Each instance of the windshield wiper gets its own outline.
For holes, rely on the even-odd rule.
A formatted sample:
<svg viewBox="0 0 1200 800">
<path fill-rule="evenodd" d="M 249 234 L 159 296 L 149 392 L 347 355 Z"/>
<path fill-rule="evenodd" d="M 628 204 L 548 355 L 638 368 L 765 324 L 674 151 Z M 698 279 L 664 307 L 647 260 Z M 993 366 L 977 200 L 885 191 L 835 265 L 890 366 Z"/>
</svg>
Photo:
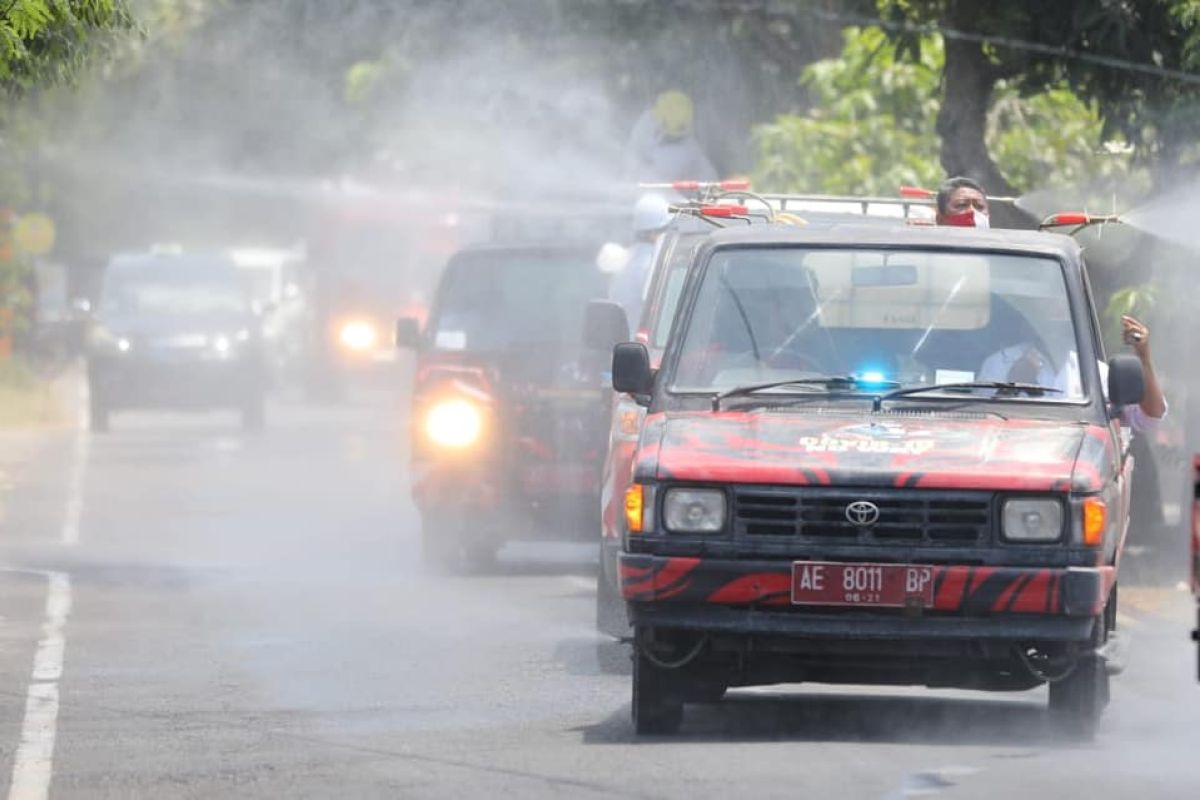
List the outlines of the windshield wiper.
<svg viewBox="0 0 1200 800">
<path fill-rule="evenodd" d="M 884 401 L 936 391 L 957 392 L 968 392 L 978 389 L 995 389 L 998 396 L 1022 394 L 1039 397 L 1051 392 L 1059 394 L 1063 391 L 1057 388 L 1028 383 L 996 381 L 976 381 L 972 382 L 945 383 L 897 388 L 874 397 L 874 410 L 879 411 Z"/>
<path fill-rule="evenodd" d="M 785 380 L 740 386 L 714 395 L 712 399 L 712 411 L 719 411 L 722 400 L 734 397 L 750 395 L 761 391 L 792 386 L 822 388 L 828 390 L 854 390 L 884 388 L 895 389 L 901 385 L 899 382 L 887 380 L 872 380 L 868 381 L 853 375 L 845 376 L 821 376 L 809 378 Z"/>
</svg>

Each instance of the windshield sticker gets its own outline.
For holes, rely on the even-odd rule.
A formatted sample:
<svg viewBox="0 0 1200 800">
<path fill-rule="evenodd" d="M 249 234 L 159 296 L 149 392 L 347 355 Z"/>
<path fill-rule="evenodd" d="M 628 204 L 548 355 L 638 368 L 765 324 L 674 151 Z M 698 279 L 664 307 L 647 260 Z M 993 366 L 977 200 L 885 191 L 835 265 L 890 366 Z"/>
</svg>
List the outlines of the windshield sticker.
<svg viewBox="0 0 1200 800">
<path fill-rule="evenodd" d="M 939 384 L 956 383 L 965 383 L 975 381 L 975 373 L 971 371 L 944 369 L 937 369 L 935 375 L 935 383 Z"/>
<path fill-rule="evenodd" d="M 440 349 L 451 350 L 462 350 L 466 349 L 467 343 L 466 331 L 438 331 L 435 340 L 435 346 Z"/>
</svg>

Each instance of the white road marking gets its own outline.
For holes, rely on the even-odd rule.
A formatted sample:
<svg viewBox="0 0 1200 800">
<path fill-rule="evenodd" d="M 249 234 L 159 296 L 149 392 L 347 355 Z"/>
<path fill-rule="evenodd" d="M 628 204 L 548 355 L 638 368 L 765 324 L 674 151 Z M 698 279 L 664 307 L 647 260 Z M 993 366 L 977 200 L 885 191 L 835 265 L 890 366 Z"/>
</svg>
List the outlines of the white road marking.
<svg viewBox="0 0 1200 800">
<path fill-rule="evenodd" d="M 76 434 L 68 485 L 68 494 L 60 540 L 63 545 L 70 546 L 78 544 L 82 511 L 84 480 L 89 451 L 90 436 L 82 434 Z"/>
<path fill-rule="evenodd" d="M 9 800 L 42 800 L 48 796 L 52 773 L 59 703 L 59 684 L 63 671 L 65 644 L 64 628 L 71 609 L 72 601 L 70 578 L 65 572 L 42 572 L 49 582 L 42 633 L 35 655 L 19 743 L 14 759 L 13 772 L 8 796 Z"/>
<path fill-rule="evenodd" d="M 59 683 L 63 674 L 66 643 L 64 629 L 72 607 L 71 577 L 63 571 L 29 571 L 46 576 L 48 588 L 42 632 L 34 657 L 19 743 L 15 756 L 8 798 L 12 800 L 44 800 L 48 795 L 53 772 L 53 756 L 56 742 L 59 705 Z M 68 482 L 68 492 L 60 538 L 62 545 L 73 546 L 79 542 L 82 513 L 84 483 L 90 438 L 81 431 L 76 433 Z M 81 390 L 82 407 L 87 409 L 86 384 Z M 82 412 L 78 424 L 83 428 Z"/>
</svg>

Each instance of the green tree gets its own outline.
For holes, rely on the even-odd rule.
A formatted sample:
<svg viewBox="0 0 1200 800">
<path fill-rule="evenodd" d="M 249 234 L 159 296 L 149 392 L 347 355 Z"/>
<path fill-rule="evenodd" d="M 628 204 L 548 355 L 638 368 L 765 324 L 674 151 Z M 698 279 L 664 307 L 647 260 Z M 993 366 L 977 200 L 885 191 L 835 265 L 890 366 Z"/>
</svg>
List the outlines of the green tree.
<svg viewBox="0 0 1200 800">
<path fill-rule="evenodd" d="M 10 0 L 0 12 L 0 89 L 9 94 L 28 90 L 37 86 L 68 81 L 76 77 L 90 54 L 107 33 L 129 29 L 132 25 L 132 18 L 123 0 Z"/>
<path fill-rule="evenodd" d="M 1094 107 L 1103 123 L 1103 137 L 1126 139 L 1143 162 L 1156 161 L 1162 174 L 1171 174 L 1187 159 L 1200 115 L 1200 76 L 1192 72 L 1200 63 L 1196 22 L 1200 17 L 1197 0 L 1144 0 L 1134 3 L 1109 0 L 1009 0 L 984 4 L 973 0 L 877 0 L 883 21 L 901 56 L 919 61 L 926 32 L 941 31 L 946 39 L 941 106 L 936 125 L 941 141 L 940 159 L 945 172 L 975 176 L 998 193 L 1012 190 L 1011 177 L 998 167 L 987 144 L 987 121 L 997 87 L 1004 84 L 1023 94 L 1037 94 L 1065 86 Z"/>
<path fill-rule="evenodd" d="M 811 113 L 780 115 L 774 122 L 757 127 L 754 136 L 759 156 L 755 174 L 756 185 L 775 190 L 845 194 L 856 193 L 894 195 L 900 185 L 933 185 L 940 179 L 933 122 L 938 110 L 936 91 L 941 71 L 941 51 L 936 47 L 924 47 L 919 61 L 897 61 L 882 30 L 852 28 L 843 33 L 844 47 L 839 57 L 814 63 L 802 72 L 801 83 L 809 92 L 814 104 Z"/>
<path fill-rule="evenodd" d="M 74 80 L 94 52 L 110 43 L 109 34 L 130 29 L 133 23 L 123 0 L 9 0 L 0 10 L 0 97 L 5 99 L 0 111 L 0 184 L 0 223 L 6 230 L 0 233 L 0 315 L 0 339 L 6 339 L 23 327 L 31 298 L 28 290 L 30 263 L 13 245 L 8 229 L 13 218 L 12 205 L 27 193 L 22 144 L 33 137 L 25 119 L 14 119 L 16 98 L 37 89 Z"/>
<path fill-rule="evenodd" d="M 937 35 L 925 35 L 912 57 L 900 58 L 880 28 L 850 28 L 845 33 L 841 56 L 808 66 L 800 78 L 815 102 L 810 113 L 783 115 L 755 130 L 758 152 L 757 183 L 766 188 L 809 192 L 894 194 L 901 185 L 936 186 L 944 175 L 939 159 L 938 123 L 944 104 L 937 90 L 944 71 L 945 49 Z M 993 92 L 994 98 L 984 122 L 984 144 L 1010 182 L 1024 190 L 1047 186 L 1091 184 L 1098 188 L 1129 181 L 1129 154 L 1122 147 L 1104 147 L 1104 126 L 1095 105 L 1084 102 L 1061 83 L 1037 94 L 1026 94 L 1016 82 L 1000 81 Z"/>
</svg>

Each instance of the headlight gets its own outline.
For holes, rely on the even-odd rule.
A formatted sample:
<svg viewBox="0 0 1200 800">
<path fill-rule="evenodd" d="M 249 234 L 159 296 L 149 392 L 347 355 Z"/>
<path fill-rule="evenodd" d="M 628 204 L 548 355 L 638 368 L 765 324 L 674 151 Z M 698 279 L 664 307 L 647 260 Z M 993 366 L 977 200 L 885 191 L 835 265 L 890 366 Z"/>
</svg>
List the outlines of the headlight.
<svg viewBox="0 0 1200 800">
<path fill-rule="evenodd" d="M 1044 498 L 1039 499 L 1023 498 L 1015 498 L 1004 501 L 1002 516 L 1002 531 L 1005 539 L 1017 542 L 1046 542 L 1058 540 L 1062 535 L 1064 515 L 1063 505 L 1059 500 Z"/>
<path fill-rule="evenodd" d="M 726 496 L 721 490 L 675 488 L 667 491 L 664 501 L 664 522 L 668 531 L 682 533 L 715 533 L 724 529 L 726 516 Z"/>
<path fill-rule="evenodd" d="M 483 431 L 483 415 L 476 405 L 464 399 L 451 399 L 437 402 L 428 411 L 425 420 L 425 432 L 435 444 L 448 448 L 461 449 L 471 446 L 479 440 Z"/>
<path fill-rule="evenodd" d="M 348 349 L 360 352 L 374 348 L 378 341 L 378 333 L 374 325 L 364 320 L 353 320 L 343 324 L 339 331 L 338 337 L 341 344 Z"/>
<path fill-rule="evenodd" d="M 127 353 L 132 349 L 132 342 L 127 338 L 117 336 L 105 327 L 98 326 L 92 329 L 90 335 L 90 341 L 93 348 L 108 352 Z"/>
</svg>

